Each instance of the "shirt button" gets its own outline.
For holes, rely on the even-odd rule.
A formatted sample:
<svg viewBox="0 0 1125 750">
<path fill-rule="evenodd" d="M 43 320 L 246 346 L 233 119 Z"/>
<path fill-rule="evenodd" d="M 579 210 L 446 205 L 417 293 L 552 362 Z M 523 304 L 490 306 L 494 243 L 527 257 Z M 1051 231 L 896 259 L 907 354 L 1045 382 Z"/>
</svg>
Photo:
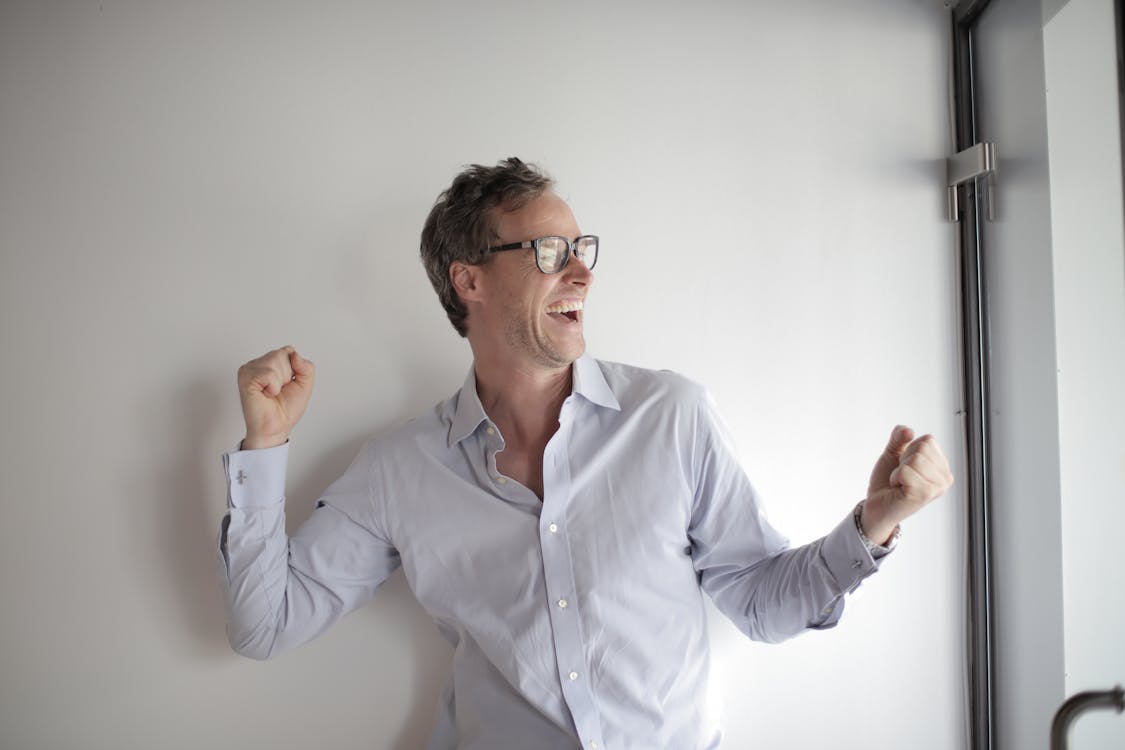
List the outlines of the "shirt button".
<svg viewBox="0 0 1125 750">
<path fill-rule="evenodd" d="M 495 429 L 492 427 L 488 427 L 486 431 L 487 434 L 491 436 L 495 434 Z"/>
<path fill-rule="evenodd" d="M 558 606 L 563 609 L 565 609 L 568 605 L 568 600 L 564 598 L 563 598 L 558 601 Z"/>
<path fill-rule="evenodd" d="M 505 476 L 501 476 L 496 479 L 497 483 L 502 484 L 500 485 L 506 484 L 507 480 Z"/>
<path fill-rule="evenodd" d="M 557 533 L 558 529 L 558 528 L 557 524 L 552 522 L 548 526 L 548 530 L 552 533 Z"/>
<path fill-rule="evenodd" d="M 852 567 L 856 569 L 860 568 L 862 566 L 862 562 L 861 561 L 857 559 L 858 560 L 853 560 L 853 562 Z"/>
<path fill-rule="evenodd" d="M 568 676 L 571 681 L 576 681 L 578 678 L 578 673 L 574 671 L 571 671 Z"/>
<path fill-rule="evenodd" d="M 589 744 L 590 744 L 590 746 L 593 750 L 597 750 L 599 748 L 599 744 L 596 740 L 592 740 Z"/>
</svg>

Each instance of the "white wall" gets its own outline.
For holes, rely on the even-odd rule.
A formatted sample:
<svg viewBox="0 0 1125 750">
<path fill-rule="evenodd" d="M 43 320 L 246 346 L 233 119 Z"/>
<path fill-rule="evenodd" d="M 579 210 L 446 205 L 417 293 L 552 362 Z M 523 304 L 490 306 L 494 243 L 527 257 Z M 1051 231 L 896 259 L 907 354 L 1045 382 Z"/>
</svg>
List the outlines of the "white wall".
<svg viewBox="0 0 1125 750">
<path fill-rule="evenodd" d="M 548 167 L 585 228 L 604 237 L 589 311 L 589 347 L 597 357 L 675 369 L 706 383 L 716 395 L 777 524 L 800 543 L 828 531 L 863 493 L 871 465 L 897 420 L 937 433 L 959 465 L 953 228 L 943 221 L 947 26 L 939 2 L 617 3 L 134 3 L 97 3 L 0 5 L 0 341 L 3 355 L 0 558 L 0 746 L 13 748 L 414 747 L 425 741 L 449 653 L 397 574 L 376 600 L 313 644 L 264 665 L 234 656 L 226 645 L 212 550 L 224 500 L 219 456 L 243 435 L 234 378 L 238 365 L 267 349 L 291 342 L 318 363 L 317 393 L 293 440 L 289 479 L 291 525 L 303 520 L 315 498 L 346 466 L 365 437 L 409 418 L 455 390 L 469 364 L 468 350 L 448 327 L 416 258 L 418 233 L 429 205 L 461 165 L 517 154 Z M 961 744 L 961 494 L 957 491 L 907 525 L 902 548 L 855 601 L 840 627 L 774 648 L 747 643 L 717 619 L 713 631 L 730 747 L 896 746 L 946 749 Z"/>
<path fill-rule="evenodd" d="M 1125 389 L 1121 385 L 1125 364 L 1125 250 L 1114 0 L 1072 0 L 1044 21 L 1045 68 L 1051 183 L 1051 211 L 1058 388 L 1065 673 L 1066 693 L 1108 689 L 1125 683 L 1125 572 L 1118 551 L 1125 520 Z M 1076 723 L 1070 745 L 1076 749 L 1125 747 L 1125 720 L 1111 711 L 1089 713 Z"/>
</svg>

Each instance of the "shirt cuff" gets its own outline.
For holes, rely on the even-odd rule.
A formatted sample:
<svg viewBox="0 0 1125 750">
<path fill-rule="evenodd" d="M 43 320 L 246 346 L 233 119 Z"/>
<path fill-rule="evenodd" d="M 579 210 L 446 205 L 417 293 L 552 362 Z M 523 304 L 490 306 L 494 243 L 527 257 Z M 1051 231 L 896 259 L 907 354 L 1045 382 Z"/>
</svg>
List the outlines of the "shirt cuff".
<svg viewBox="0 0 1125 750">
<path fill-rule="evenodd" d="M 879 566 L 863 542 L 855 523 L 853 513 L 849 511 L 846 517 L 824 538 L 821 549 L 821 555 L 829 571 L 837 582 L 839 594 L 850 593 L 856 589 L 864 579 L 877 571 Z"/>
<path fill-rule="evenodd" d="M 287 441 L 281 445 L 266 449 L 244 450 L 236 449 L 223 455 L 223 463 L 228 489 L 228 507 L 242 509 L 269 507 L 284 502 L 285 480 L 289 445 Z"/>
</svg>

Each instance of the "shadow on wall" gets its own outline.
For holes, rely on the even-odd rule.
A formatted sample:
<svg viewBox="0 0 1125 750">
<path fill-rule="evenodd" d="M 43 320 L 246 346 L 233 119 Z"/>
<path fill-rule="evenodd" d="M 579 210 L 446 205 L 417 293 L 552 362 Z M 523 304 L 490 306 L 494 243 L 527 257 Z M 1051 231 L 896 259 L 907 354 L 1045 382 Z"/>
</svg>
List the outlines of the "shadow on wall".
<svg viewBox="0 0 1125 750">
<path fill-rule="evenodd" d="M 147 512 L 135 513 L 131 539 L 137 540 L 136 559 L 153 617 L 162 622 L 166 648 L 214 666 L 243 659 L 232 651 L 225 637 L 225 616 L 218 580 L 220 568 L 217 546 L 220 519 L 226 510 L 220 455 L 210 453 L 216 426 L 223 423 L 219 411 L 230 401 L 224 397 L 230 382 L 213 378 L 192 381 L 170 400 L 166 394 L 150 394 L 137 403 L 150 410 L 141 422 L 175 424 L 178 444 L 206 447 L 193 456 L 174 456 L 145 480 L 137 495 L 146 499 Z M 395 684 L 396 694 L 409 690 L 409 713 L 402 718 L 401 733 L 393 747 L 423 745 L 431 729 L 437 697 L 448 669 L 449 649 L 435 648 L 441 642 L 432 621 L 413 597 L 400 570 L 381 587 L 374 603 L 345 618 L 354 626 L 359 619 L 363 638 L 379 639 L 376 648 L 402 653 L 417 668 L 411 685 Z M 288 482 L 287 523 L 291 531 L 307 518 L 321 492 L 347 468 L 367 434 L 341 441 L 314 459 L 315 470 Z M 175 413 L 167 411 L 169 403 L 175 404 Z"/>
<path fill-rule="evenodd" d="M 164 491 L 152 501 L 160 506 L 148 518 L 155 528 L 138 529 L 135 537 L 156 539 L 157 556 L 147 562 L 157 568 L 160 589 L 167 593 L 162 601 L 173 626 L 164 630 L 171 642 L 183 641 L 181 648 L 195 658 L 213 660 L 225 658 L 232 653 L 225 637 L 223 604 L 218 586 L 215 546 L 218 530 L 218 508 L 225 506 L 221 482 L 221 467 L 215 455 L 181 456 L 163 465 L 150 486 Z M 170 399 L 167 394 L 150 394 L 141 401 L 146 412 L 141 421 L 151 425 L 156 414 L 169 418 L 180 445 L 208 446 L 225 400 L 220 383 L 200 380 L 186 384 Z M 163 414 L 170 403 L 177 412 Z"/>
</svg>

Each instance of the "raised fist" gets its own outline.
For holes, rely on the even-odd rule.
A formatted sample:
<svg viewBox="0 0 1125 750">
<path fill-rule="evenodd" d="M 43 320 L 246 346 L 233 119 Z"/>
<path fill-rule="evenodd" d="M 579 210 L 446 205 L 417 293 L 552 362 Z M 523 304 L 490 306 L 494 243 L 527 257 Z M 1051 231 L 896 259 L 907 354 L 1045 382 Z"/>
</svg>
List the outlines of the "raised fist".
<svg viewBox="0 0 1125 750">
<path fill-rule="evenodd" d="M 864 533 L 874 542 L 882 544 L 891 536 L 897 524 L 946 492 L 954 481 L 948 462 L 935 438 L 931 435 L 924 435 L 915 439 L 913 429 L 901 425 L 894 428 L 887 445 L 873 469 L 861 518 Z"/>
<path fill-rule="evenodd" d="M 240 366 L 237 377 L 239 391 L 246 427 L 246 436 L 241 447 L 246 450 L 271 447 L 284 443 L 306 409 L 313 387 L 315 367 L 311 361 L 301 357 L 291 345 L 267 353 Z"/>
</svg>

